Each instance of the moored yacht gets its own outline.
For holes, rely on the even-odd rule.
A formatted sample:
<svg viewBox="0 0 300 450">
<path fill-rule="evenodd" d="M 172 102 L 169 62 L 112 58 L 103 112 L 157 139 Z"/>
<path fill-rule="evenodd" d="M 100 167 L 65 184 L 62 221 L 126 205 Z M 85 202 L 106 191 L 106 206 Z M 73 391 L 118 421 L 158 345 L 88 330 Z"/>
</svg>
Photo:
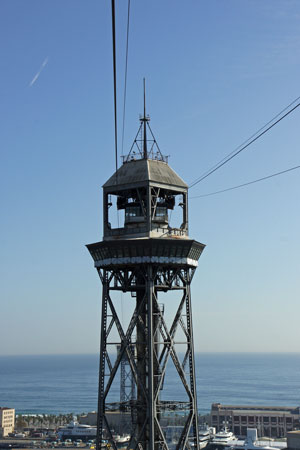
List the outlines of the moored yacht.
<svg viewBox="0 0 300 450">
<path fill-rule="evenodd" d="M 200 450 L 204 448 L 209 444 L 211 440 L 214 436 L 216 432 L 215 428 L 211 427 L 210 427 L 207 425 L 201 425 L 203 426 L 199 426 L 199 446 Z"/>
<path fill-rule="evenodd" d="M 199 439 L 199 449 L 201 450 L 205 448 L 209 443 L 210 445 L 211 440 L 215 434 L 216 431 L 214 427 L 210 427 L 206 424 L 204 425 L 199 425 L 198 433 Z M 194 448 L 195 446 L 194 442 L 190 439 L 189 444 L 191 448 Z"/>
<path fill-rule="evenodd" d="M 129 434 L 123 434 L 122 436 L 118 435 L 114 435 L 113 437 L 115 442 L 116 442 L 117 446 L 119 444 L 125 444 L 129 442 L 131 437 Z"/>
<path fill-rule="evenodd" d="M 68 425 L 64 427 L 60 427 L 57 432 L 59 438 L 63 440 L 68 439 L 79 439 L 95 438 L 97 433 L 97 427 L 81 424 L 75 421 L 71 421 Z"/>
<path fill-rule="evenodd" d="M 228 446 L 237 441 L 238 440 L 232 432 L 225 426 L 219 432 L 214 435 L 210 443 L 215 448 Z"/>
<path fill-rule="evenodd" d="M 287 448 L 287 444 L 286 441 L 277 441 L 269 440 L 271 441 L 262 440 L 258 440 L 257 429 L 253 428 L 247 428 L 247 436 L 245 440 L 238 440 L 234 442 L 229 442 L 227 448 L 233 450 L 282 450 Z"/>
</svg>

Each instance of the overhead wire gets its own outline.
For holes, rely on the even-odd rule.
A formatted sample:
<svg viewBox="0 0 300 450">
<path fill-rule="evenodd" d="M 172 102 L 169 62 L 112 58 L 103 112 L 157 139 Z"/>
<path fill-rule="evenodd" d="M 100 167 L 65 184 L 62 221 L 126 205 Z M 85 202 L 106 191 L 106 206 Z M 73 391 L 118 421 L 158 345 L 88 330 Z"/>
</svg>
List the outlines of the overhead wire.
<svg viewBox="0 0 300 450">
<path fill-rule="evenodd" d="M 189 189 L 193 187 L 202 181 L 213 173 L 227 163 L 236 156 L 247 148 L 271 129 L 300 106 L 300 101 L 292 108 L 283 115 L 280 115 L 284 112 L 293 104 L 300 99 L 300 96 L 287 106 L 272 119 L 249 138 L 245 141 L 232 152 L 227 155 L 210 169 L 189 185 Z M 279 118 L 273 123 L 272 123 L 278 116 Z"/>
<path fill-rule="evenodd" d="M 209 169 L 206 171 L 199 177 L 197 179 L 205 175 L 228 157 L 232 155 L 233 153 L 239 149 L 254 137 L 261 131 L 274 121 L 276 119 L 297 101 L 300 99 L 300 96 L 299 96 L 295 99 L 288 105 L 284 108 L 271 119 L 254 133 L 247 139 L 238 146 L 231 152 L 214 165 Z"/>
<path fill-rule="evenodd" d="M 113 68 L 114 90 L 114 111 L 115 143 L 115 165 L 116 171 L 117 173 L 118 165 L 118 154 L 117 121 L 117 96 L 116 75 L 116 39 L 115 18 L 115 0 L 111 0 L 112 20 L 112 33 L 113 55 Z"/>
<path fill-rule="evenodd" d="M 200 177 L 190 184 L 189 188 L 193 187 L 205 179 L 247 148 L 300 106 L 300 102 L 299 102 L 282 116 L 281 115 L 296 102 L 300 99 L 300 95 L 277 114 L 263 126 L 260 128 L 246 140 L 226 156 L 200 176 Z M 116 173 L 118 169 L 118 153 L 117 120 L 117 98 L 116 75 L 117 71 L 116 66 L 116 42 L 115 19 L 115 0 L 111 0 L 112 10 L 112 31 L 113 53 L 113 67 L 114 89 L 114 112 L 115 134 L 115 159 Z M 123 156 L 126 109 L 127 80 L 128 66 L 129 32 L 130 22 L 130 0 L 128 0 L 127 19 L 126 48 L 125 64 L 124 87 L 123 110 L 122 133 L 122 154 Z M 204 197 L 218 194 L 243 187 L 295 170 L 300 168 L 300 166 L 294 166 L 294 167 L 245 183 L 221 190 L 197 196 L 191 197 L 191 199 Z"/>
<path fill-rule="evenodd" d="M 204 197 L 210 196 L 226 192 L 232 190 L 247 186 L 268 179 L 281 175 L 286 173 L 300 168 L 300 165 L 298 165 L 282 171 L 263 177 L 255 180 L 238 185 L 224 189 L 217 191 L 216 191 L 209 193 L 196 196 L 190 197 L 190 199 L 194 199 Z"/>
<path fill-rule="evenodd" d="M 124 147 L 124 137 L 125 127 L 126 105 L 127 83 L 128 61 L 129 37 L 130 14 L 130 0 L 128 0 L 127 22 L 127 26 L 126 47 L 125 68 L 124 85 L 124 90 L 123 109 L 123 113 L 122 134 L 122 142 L 121 153 L 123 157 L 124 151 L 123 152 Z M 120 294 L 121 298 L 121 323 L 124 324 L 124 306 L 123 293 L 122 290 Z"/>
<path fill-rule="evenodd" d="M 114 83 L 114 109 L 115 131 L 115 161 L 116 175 L 118 168 L 118 158 L 117 119 L 117 99 L 116 76 L 116 43 L 115 20 L 115 4 L 114 0 L 112 0 L 112 24 L 113 46 L 113 61 Z M 125 67 L 124 88 L 123 111 L 122 132 L 122 142 L 121 153 L 123 156 L 124 140 L 125 121 L 126 105 L 127 79 L 128 63 L 129 34 L 130 5 L 130 0 L 128 0 L 127 26 L 126 49 Z M 121 324 L 124 320 L 123 303 L 123 296 L 122 292 L 120 296 L 121 304 Z M 119 211 L 117 211 L 117 215 L 118 229 L 119 227 Z"/>
<path fill-rule="evenodd" d="M 122 134 L 122 155 L 123 157 L 124 139 L 125 122 L 126 108 L 126 102 L 127 86 L 127 82 L 128 62 L 128 58 L 129 40 L 129 36 L 130 16 L 130 0 L 128 0 L 127 22 L 127 26 L 126 47 L 125 68 L 124 86 L 124 90 L 123 109 L 123 113 Z"/>
</svg>

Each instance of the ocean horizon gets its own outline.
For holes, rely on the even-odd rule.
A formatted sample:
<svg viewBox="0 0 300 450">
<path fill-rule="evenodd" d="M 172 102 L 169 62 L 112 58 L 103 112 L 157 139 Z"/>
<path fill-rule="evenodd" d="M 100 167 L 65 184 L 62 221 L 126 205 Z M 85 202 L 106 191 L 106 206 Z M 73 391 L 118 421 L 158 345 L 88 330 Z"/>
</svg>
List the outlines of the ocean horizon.
<svg viewBox="0 0 300 450">
<path fill-rule="evenodd" d="M 29 414 L 66 414 L 70 413 L 79 414 L 97 409 L 99 354 L 53 354 L 51 355 L 6 355 L 0 356 L 0 406 L 8 406 L 16 409 L 16 413 Z M 209 413 L 212 403 L 256 405 L 291 406 L 300 406 L 300 353 L 289 352 L 285 353 L 241 352 L 196 352 L 195 356 L 197 395 L 199 413 L 204 414 Z M 172 383 L 166 383 L 163 393 L 170 399 L 178 390 L 178 384 L 174 374 L 171 369 L 168 376 L 172 378 Z M 119 385 L 117 379 L 112 391 L 111 401 L 119 401 Z"/>
</svg>

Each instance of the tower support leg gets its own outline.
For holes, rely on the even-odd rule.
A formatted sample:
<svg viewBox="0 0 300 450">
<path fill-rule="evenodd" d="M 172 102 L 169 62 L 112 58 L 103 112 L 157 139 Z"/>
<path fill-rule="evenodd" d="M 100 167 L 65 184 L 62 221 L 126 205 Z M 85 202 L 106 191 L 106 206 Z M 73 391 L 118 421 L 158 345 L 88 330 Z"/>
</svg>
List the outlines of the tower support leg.
<svg viewBox="0 0 300 450">
<path fill-rule="evenodd" d="M 106 270 L 104 270 L 102 276 L 102 300 L 101 323 L 100 346 L 99 375 L 98 394 L 97 424 L 96 449 L 101 450 L 101 445 L 103 437 L 103 421 L 105 410 L 104 394 L 105 376 L 105 359 L 106 351 L 107 321 L 107 311 L 108 289 L 108 275 Z"/>
<path fill-rule="evenodd" d="M 104 437 L 108 439 L 112 448 L 117 450 L 117 445 L 113 436 L 112 428 L 109 423 L 110 418 L 108 408 L 107 398 L 117 374 L 126 358 L 135 388 L 136 397 L 119 403 L 118 409 L 131 412 L 132 424 L 128 429 L 131 433 L 131 439 L 126 448 L 134 450 L 169 450 L 169 443 L 166 429 L 169 418 L 175 416 L 176 411 L 182 411 L 182 427 L 177 438 L 176 450 L 189 450 L 191 439 L 198 450 L 199 449 L 198 418 L 196 392 L 195 369 L 190 286 L 194 269 L 187 267 L 171 268 L 167 266 L 149 265 L 122 268 L 118 267 L 98 270 L 103 285 L 100 356 L 98 411 L 97 426 L 97 450 L 101 450 L 101 442 Z M 127 329 L 124 331 L 116 310 L 111 292 L 120 291 L 134 293 L 136 297 L 135 307 Z M 171 401 L 161 400 L 160 392 L 162 392 L 164 383 L 174 383 L 167 376 L 168 365 L 173 363 L 177 379 L 181 384 L 186 399 L 182 401 Z M 161 291 L 183 292 L 173 319 L 169 329 L 158 299 Z M 108 349 L 110 345 L 119 346 L 117 356 L 111 357 Z M 184 358 L 176 350 L 179 344 L 185 348 Z M 176 334 L 179 329 L 184 337 L 176 340 Z M 119 342 L 115 342 L 118 334 Z"/>
</svg>

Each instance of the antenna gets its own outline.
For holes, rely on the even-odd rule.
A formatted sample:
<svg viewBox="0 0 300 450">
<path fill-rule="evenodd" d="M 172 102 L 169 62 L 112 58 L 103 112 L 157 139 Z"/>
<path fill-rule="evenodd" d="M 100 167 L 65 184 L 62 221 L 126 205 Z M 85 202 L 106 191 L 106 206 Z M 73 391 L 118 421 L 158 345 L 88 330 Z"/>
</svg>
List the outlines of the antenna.
<svg viewBox="0 0 300 450">
<path fill-rule="evenodd" d="M 156 141 L 150 126 L 149 124 L 150 120 L 150 116 L 146 114 L 146 87 L 145 78 L 143 78 L 143 114 L 140 114 L 139 118 L 140 124 L 138 131 L 131 147 L 128 155 L 123 157 L 123 164 L 133 160 L 133 149 L 136 145 L 138 151 L 136 155 L 137 159 L 152 159 L 165 162 L 168 162 L 168 156 L 163 156 Z M 156 152 L 153 151 L 154 147 L 156 148 Z M 147 127 L 149 132 L 147 136 Z M 148 142 L 149 144 L 149 152 L 148 149 Z"/>
<path fill-rule="evenodd" d="M 147 159 L 147 135 L 146 124 L 147 120 L 146 115 L 146 101 L 145 82 L 145 78 L 143 78 L 144 96 L 144 114 L 143 119 L 142 119 L 144 123 L 143 136 L 143 158 L 146 159 Z"/>
<path fill-rule="evenodd" d="M 145 78 L 143 78 L 143 82 L 144 94 L 144 118 L 146 118 L 146 93 L 145 82 Z"/>
</svg>

